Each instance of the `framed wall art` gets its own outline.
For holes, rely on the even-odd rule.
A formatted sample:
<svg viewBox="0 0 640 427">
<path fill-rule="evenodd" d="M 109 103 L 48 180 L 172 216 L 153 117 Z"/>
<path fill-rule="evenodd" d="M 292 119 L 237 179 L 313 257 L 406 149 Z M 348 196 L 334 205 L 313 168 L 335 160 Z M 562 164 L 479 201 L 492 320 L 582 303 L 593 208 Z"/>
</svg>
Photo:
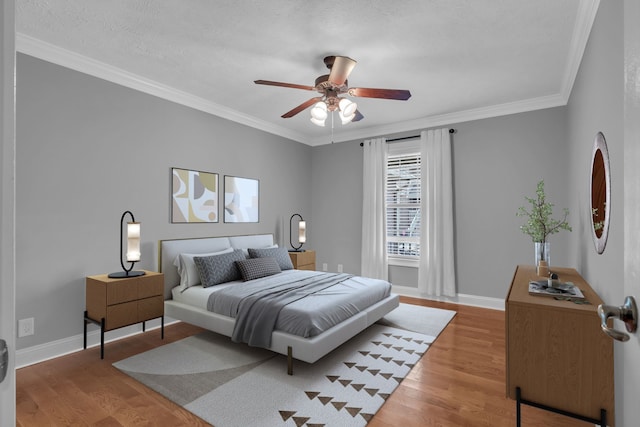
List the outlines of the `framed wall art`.
<svg viewBox="0 0 640 427">
<path fill-rule="evenodd" d="M 259 222 L 259 181 L 255 179 L 237 177 L 233 176 L 224 176 L 224 223 L 255 223 Z"/>
<path fill-rule="evenodd" d="M 176 168 L 172 168 L 171 201 L 171 223 L 215 223 L 219 222 L 218 204 L 218 174 L 214 173 L 199 171 Z"/>
</svg>

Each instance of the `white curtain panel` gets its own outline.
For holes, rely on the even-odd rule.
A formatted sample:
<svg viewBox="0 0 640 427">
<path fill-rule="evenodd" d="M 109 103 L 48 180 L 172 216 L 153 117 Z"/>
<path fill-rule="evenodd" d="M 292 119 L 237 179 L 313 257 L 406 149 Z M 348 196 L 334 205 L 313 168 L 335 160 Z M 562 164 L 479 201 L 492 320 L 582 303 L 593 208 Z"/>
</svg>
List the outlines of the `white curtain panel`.
<svg viewBox="0 0 640 427">
<path fill-rule="evenodd" d="M 387 144 L 384 138 L 364 141 L 363 160 L 363 212 L 362 235 L 361 275 L 367 277 L 388 280 L 388 264 L 386 248 L 386 217 L 385 198 L 387 163 Z"/>
<path fill-rule="evenodd" d="M 419 291 L 428 295 L 439 296 L 456 296 L 456 283 L 454 263 L 453 200 L 451 139 L 448 128 L 421 131 L 422 194 L 421 199 L 421 220 L 422 224 L 420 242 L 421 257 L 419 267 Z"/>
</svg>

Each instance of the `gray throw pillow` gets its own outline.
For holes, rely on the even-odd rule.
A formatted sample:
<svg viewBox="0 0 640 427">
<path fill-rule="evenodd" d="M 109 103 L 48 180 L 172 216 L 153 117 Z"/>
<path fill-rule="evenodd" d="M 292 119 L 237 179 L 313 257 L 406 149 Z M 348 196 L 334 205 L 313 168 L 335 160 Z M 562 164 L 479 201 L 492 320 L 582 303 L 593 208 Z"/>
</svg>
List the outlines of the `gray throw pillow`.
<svg viewBox="0 0 640 427">
<path fill-rule="evenodd" d="M 238 249 L 232 252 L 223 254 L 203 257 L 196 256 L 193 258 L 199 273 L 201 281 L 203 287 L 208 287 L 227 282 L 242 279 L 235 262 L 246 259 L 242 250 Z"/>
<path fill-rule="evenodd" d="M 263 248 L 257 249 L 249 248 L 248 251 L 250 258 L 262 258 L 269 257 L 274 258 L 277 262 L 281 270 L 293 269 L 293 265 L 289 256 L 288 252 L 286 248 Z"/>
<path fill-rule="evenodd" d="M 252 258 L 239 261 L 236 261 L 236 264 L 244 281 L 246 281 L 269 276 L 280 273 L 281 269 L 276 260 L 270 257 L 266 257 L 262 258 Z"/>
</svg>

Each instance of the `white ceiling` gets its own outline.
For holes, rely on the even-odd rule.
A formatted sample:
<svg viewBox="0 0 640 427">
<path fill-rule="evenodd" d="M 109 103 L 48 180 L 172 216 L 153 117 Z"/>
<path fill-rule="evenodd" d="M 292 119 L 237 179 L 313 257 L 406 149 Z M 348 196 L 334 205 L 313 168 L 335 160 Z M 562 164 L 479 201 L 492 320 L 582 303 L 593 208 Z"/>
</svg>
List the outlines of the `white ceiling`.
<svg viewBox="0 0 640 427">
<path fill-rule="evenodd" d="M 256 0 L 17 0 L 17 49 L 25 53 L 311 145 L 357 139 L 566 104 L 600 0 L 344 0 L 340 1 Z M 324 129 L 310 123 L 308 110 L 286 120 L 279 116 L 318 93 L 296 89 L 255 85 L 256 78 L 313 86 L 316 77 L 327 72 L 322 57 L 329 55 L 349 56 L 359 62 L 348 79 L 351 87 L 409 89 L 413 96 L 407 101 L 354 98 L 365 119 L 342 126 L 337 119 L 332 132 L 329 119 Z"/>
</svg>

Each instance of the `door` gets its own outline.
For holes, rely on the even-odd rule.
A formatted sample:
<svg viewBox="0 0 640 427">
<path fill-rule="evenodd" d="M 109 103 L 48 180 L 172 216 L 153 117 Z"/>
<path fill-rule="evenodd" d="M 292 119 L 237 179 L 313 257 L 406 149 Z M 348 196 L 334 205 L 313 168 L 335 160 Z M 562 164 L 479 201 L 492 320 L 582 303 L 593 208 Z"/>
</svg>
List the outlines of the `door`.
<svg viewBox="0 0 640 427">
<path fill-rule="evenodd" d="M 624 62 L 625 74 L 624 161 L 624 261 L 625 266 L 624 283 L 625 295 L 632 295 L 640 302 L 640 92 L 638 88 L 640 80 L 640 28 L 637 24 L 640 20 L 640 3 L 636 0 L 624 0 Z M 624 426 L 637 425 L 640 415 L 640 406 L 637 401 L 640 394 L 640 331 L 636 331 L 628 342 L 618 346 L 623 358 L 616 357 L 616 400 L 617 425 Z"/>
<path fill-rule="evenodd" d="M 15 426 L 16 391 L 15 386 L 15 340 L 16 335 L 15 320 L 15 278 L 14 274 L 15 264 L 14 239 L 15 221 L 14 217 L 15 205 L 15 89 L 15 0 L 0 0 L 0 169 L 0 283 L 0 338 L 7 342 L 9 350 L 9 362 L 6 376 L 0 387 L 0 426 Z"/>
</svg>

